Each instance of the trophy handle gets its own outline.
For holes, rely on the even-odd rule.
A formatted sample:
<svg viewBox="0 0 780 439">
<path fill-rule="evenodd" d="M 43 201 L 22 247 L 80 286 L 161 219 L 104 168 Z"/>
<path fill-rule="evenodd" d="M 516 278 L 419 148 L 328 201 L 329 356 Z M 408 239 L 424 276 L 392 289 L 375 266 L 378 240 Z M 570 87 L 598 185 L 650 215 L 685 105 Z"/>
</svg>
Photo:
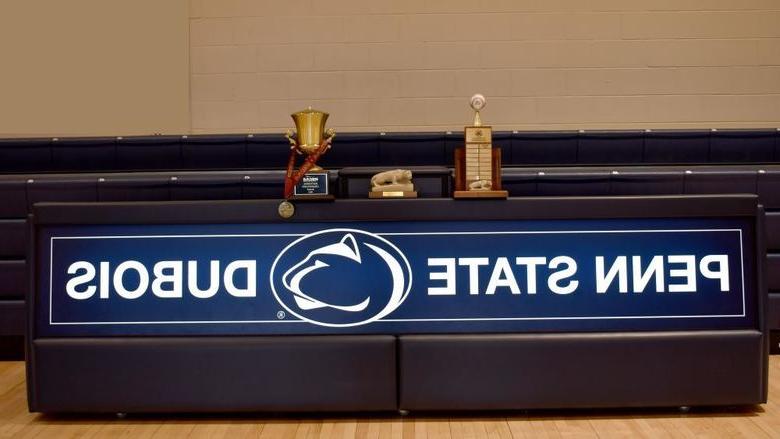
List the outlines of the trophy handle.
<svg viewBox="0 0 780 439">
<path fill-rule="evenodd" d="M 299 155 L 302 155 L 302 153 L 299 148 L 298 150 L 298 145 L 296 139 L 297 135 L 293 130 L 289 129 L 288 129 L 285 134 L 284 136 L 288 141 L 290 145 L 290 149 L 294 151 Z"/>
<path fill-rule="evenodd" d="M 325 138 L 330 141 L 335 137 L 336 133 L 334 129 L 333 128 L 329 128 L 325 131 L 324 136 Z"/>
<path fill-rule="evenodd" d="M 292 148 L 296 148 L 297 146 L 297 142 L 295 139 L 296 134 L 293 130 L 289 129 L 288 129 L 284 135 L 284 136 L 288 141 L 290 143 L 290 147 Z"/>
</svg>

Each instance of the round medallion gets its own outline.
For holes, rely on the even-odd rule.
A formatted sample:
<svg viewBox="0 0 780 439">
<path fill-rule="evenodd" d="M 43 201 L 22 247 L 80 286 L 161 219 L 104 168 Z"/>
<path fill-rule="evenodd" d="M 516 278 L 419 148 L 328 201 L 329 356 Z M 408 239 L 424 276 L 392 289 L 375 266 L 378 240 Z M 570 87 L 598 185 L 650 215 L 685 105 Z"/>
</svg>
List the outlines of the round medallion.
<svg viewBox="0 0 780 439">
<path fill-rule="evenodd" d="M 294 215 L 295 211 L 295 207 L 290 201 L 284 201 L 278 205 L 278 213 L 281 217 L 286 219 L 290 218 Z"/>
</svg>

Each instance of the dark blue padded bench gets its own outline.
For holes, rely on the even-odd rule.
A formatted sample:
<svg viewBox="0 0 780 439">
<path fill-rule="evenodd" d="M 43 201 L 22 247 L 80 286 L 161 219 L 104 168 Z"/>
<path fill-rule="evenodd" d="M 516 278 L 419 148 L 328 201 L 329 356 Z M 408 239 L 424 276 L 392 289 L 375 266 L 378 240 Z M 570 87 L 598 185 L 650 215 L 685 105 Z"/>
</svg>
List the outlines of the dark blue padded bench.
<svg viewBox="0 0 780 439">
<path fill-rule="evenodd" d="M 144 136 L 122 137 L 117 138 L 116 149 L 116 165 L 117 169 L 129 170 L 180 169 L 182 165 L 182 159 L 181 136 L 158 136 Z"/>
<path fill-rule="evenodd" d="M 383 133 L 379 139 L 380 152 L 378 165 L 383 166 L 433 166 L 440 165 L 446 161 L 445 135 L 441 133 Z"/>
<path fill-rule="evenodd" d="M 0 300 L 24 300 L 28 290 L 27 271 L 26 263 L 24 259 L 16 260 L 0 260 Z"/>
<path fill-rule="evenodd" d="M 123 174 L 113 175 L 109 174 L 105 177 L 97 177 L 97 195 L 98 201 L 105 202 L 140 201 L 167 201 L 171 200 L 171 177 L 166 175 L 132 174 Z"/>
<path fill-rule="evenodd" d="M 565 169 L 553 169 L 555 170 L 540 171 L 537 175 L 537 186 L 536 195 L 541 196 L 571 196 L 575 195 L 584 196 L 610 195 L 610 184 L 611 172 L 607 170 L 601 170 L 579 169 L 575 170 Z"/>
<path fill-rule="evenodd" d="M 716 163 L 766 163 L 780 159 L 777 155 L 778 147 L 778 130 L 712 130 L 709 161 Z"/>
<path fill-rule="evenodd" d="M 630 164 L 635 162 L 639 157 L 643 157 L 645 131 L 582 131 L 579 136 L 577 159 L 578 164 Z"/>
<path fill-rule="evenodd" d="M 86 174 L 55 174 L 48 176 L 33 176 L 26 181 L 28 211 L 32 212 L 32 205 L 38 202 L 48 202 L 52 201 L 65 202 L 97 202 L 97 177 Z"/>
<path fill-rule="evenodd" d="M 8 173 L 19 172 L 46 172 L 52 170 L 53 163 L 52 152 L 52 139 L 0 139 L 0 172 Z"/>
<path fill-rule="evenodd" d="M 171 177 L 171 198 L 173 201 L 192 200 L 216 200 L 220 199 L 229 200 L 241 199 L 243 179 L 241 175 L 235 174 L 213 173 L 192 173 L 194 174 L 180 175 Z"/>
<path fill-rule="evenodd" d="M 502 161 L 504 165 L 513 164 L 524 165 L 551 165 L 549 166 L 576 164 L 578 160 L 577 154 L 579 133 L 575 131 L 551 132 L 516 132 L 511 135 L 511 160 L 506 158 Z"/>
<path fill-rule="evenodd" d="M 380 156 L 380 137 L 380 133 L 338 133 L 333 140 L 333 147 L 323 156 L 321 165 L 325 168 L 330 169 L 347 167 L 351 166 L 355 163 L 360 163 L 360 166 L 378 166 L 382 164 Z"/>
<path fill-rule="evenodd" d="M 246 147 L 247 167 L 251 169 L 279 169 L 285 167 L 289 156 L 289 143 L 282 135 L 260 135 L 250 134 L 246 136 Z"/>
<path fill-rule="evenodd" d="M 25 218 L 28 212 L 27 203 L 27 195 L 26 191 L 27 179 L 21 176 L 17 177 L 13 177 L 0 180 L 0 219 L 13 218 Z"/>
<path fill-rule="evenodd" d="M 187 169 L 226 169 L 245 168 L 247 164 L 247 137 L 243 135 L 203 135 L 199 136 L 182 136 L 181 146 L 182 168 Z"/>
<path fill-rule="evenodd" d="M 59 172 L 76 172 L 110 170 L 117 169 L 116 156 L 116 137 L 97 137 L 95 138 L 66 138 L 52 139 L 52 162 L 54 169 Z"/>
<path fill-rule="evenodd" d="M 675 130 L 646 130 L 643 162 L 649 164 L 698 164 L 707 163 L 709 159 L 710 142 L 711 130 L 693 130 L 689 131 Z"/>
<path fill-rule="evenodd" d="M 684 193 L 684 186 L 685 171 L 678 169 L 677 170 L 660 168 L 650 169 L 637 169 L 625 168 L 618 171 L 613 171 L 610 180 L 610 195 L 672 195 Z"/>
</svg>

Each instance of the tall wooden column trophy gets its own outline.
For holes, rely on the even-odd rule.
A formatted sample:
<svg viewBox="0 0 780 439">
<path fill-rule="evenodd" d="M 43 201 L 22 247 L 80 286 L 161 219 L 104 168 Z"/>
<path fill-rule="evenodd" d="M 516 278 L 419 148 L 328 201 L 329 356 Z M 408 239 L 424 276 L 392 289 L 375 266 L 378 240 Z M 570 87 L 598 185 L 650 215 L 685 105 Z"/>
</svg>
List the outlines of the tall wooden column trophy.
<svg viewBox="0 0 780 439">
<path fill-rule="evenodd" d="M 475 113 L 473 125 L 465 127 L 465 146 L 455 150 L 455 183 L 454 198 L 482 198 L 505 199 L 508 195 L 507 191 L 501 189 L 501 149 L 492 147 L 492 127 L 482 125 L 480 110 L 484 108 L 486 101 L 483 95 L 475 94 L 471 99 L 470 104 Z"/>
<path fill-rule="evenodd" d="M 328 172 L 316 164 L 317 160 L 330 148 L 335 132 L 332 128 L 325 130 L 325 124 L 329 116 L 327 112 L 318 111 L 309 107 L 291 115 L 296 127 L 296 131 L 288 130 L 285 135 L 290 145 L 290 151 L 285 178 L 284 193 L 285 201 L 280 204 L 278 210 L 281 217 L 288 218 L 294 214 L 294 207 L 290 200 L 300 201 L 305 200 L 333 200 L 334 196 L 328 193 Z M 304 155 L 305 159 L 299 168 L 295 171 L 296 155 Z"/>
</svg>

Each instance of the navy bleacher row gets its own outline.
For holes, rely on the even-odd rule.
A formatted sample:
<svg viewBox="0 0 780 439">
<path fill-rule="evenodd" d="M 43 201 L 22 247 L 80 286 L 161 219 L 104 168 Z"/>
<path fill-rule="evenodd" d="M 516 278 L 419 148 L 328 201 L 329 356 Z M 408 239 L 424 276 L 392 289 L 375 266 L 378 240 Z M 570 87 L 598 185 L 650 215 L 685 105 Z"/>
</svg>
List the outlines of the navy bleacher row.
<svg viewBox="0 0 780 439">
<path fill-rule="evenodd" d="M 172 201 L 228 199 L 268 199 L 281 198 L 284 174 L 282 170 L 250 171 L 232 171 L 135 172 L 131 173 L 17 174 L 0 176 L 0 221 L 23 220 L 36 202 L 57 201 L 63 202 L 134 201 Z M 768 209 L 780 209 L 780 165 L 690 166 L 539 167 L 505 167 L 502 172 L 503 186 L 513 196 L 663 195 L 686 194 L 751 193 L 759 195 L 761 203 Z M 338 179 L 338 170 L 331 174 L 332 181 Z M 447 197 L 447 192 L 428 195 Z M 338 189 L 338 184 L 331 184 L 332 188 Z"/>
<path fill-rule="evenodd" d="M 24 299 L 27 293 L 26 262 L 27 234 L 24 220 L 35 203 L 49 201 L 166 201 L 222 199 L 279 199 L 283 191 L 283 167 L 289 151 L 285 139 L 278 135 L 231 135 L 223 136 L 166 136 L 77 139 L 0 139 L 0 338 L 24 334 Z M 555 132 L 508 132 L 494 134 L 494 144 L 503 147 L 503 184 L 512 196 L 660 195 L 691 194 L 756 193 L 767 210 L 766 224 L 770 327 L 780 331 L 780 132 L 774 130 Z M 462 134 L 426 133 L 384 134 L 338 134 L 331 151 L 322 159 L 322 166 L 333 170 L 330 177 L 337 196 L 366 198 L 364 192 L 339 194 L 338 167 L 397 167 L 451 164 L 452 151 L 461 142 Z M 448 184 L 431 185 L 442 193 L 421 191 L 422 196 L 449 196 Z M 442 168 L 444 179 L 451 179 L 450 170 Z"/>
<path fill-rule="evenodd" d="M 40 172 L 67 172 L 206 169 L 277 169 L 285 166 L 289 146 L 281 134 L 251 134 L 247 135 L 208 135 L 27 139 L 0 139 L 0 173 Z M 760 129 L 756 130 L 701 130 L 691 131 L 669 130 L 529 132 L 494 132 L 494 144 L 502 148 L 502 159 L 505 166 L 548 165 L 657 164 L 767 163 L 780 161 L 780 129 Z M 333 148 L 322 161 L 329 168 L 352 166 L 394 166 L 437 165 L 452 166 L 454 149 L 462 143 L 463 134 L 459 132 L 431 132 L 427 133 L 345 133 L 336 135 Z"/>
</svg>

